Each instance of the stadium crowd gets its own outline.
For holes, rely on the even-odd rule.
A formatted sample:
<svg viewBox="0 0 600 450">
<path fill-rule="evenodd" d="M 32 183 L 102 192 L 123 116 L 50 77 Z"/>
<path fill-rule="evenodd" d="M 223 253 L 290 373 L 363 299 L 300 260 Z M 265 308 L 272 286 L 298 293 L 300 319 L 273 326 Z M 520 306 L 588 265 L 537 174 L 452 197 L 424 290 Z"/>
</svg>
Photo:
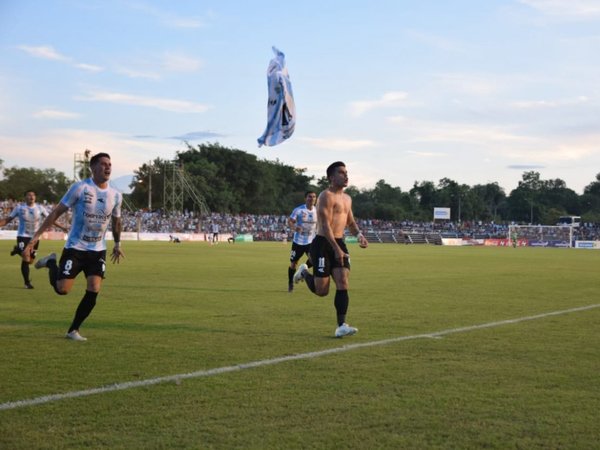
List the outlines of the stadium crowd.
<svg viewBox="0 0 600 450">
<path fill-rule="evenodd" d="M 134 212 L 123 210 L 123 231 L 155 233 L 190 233 L 207 234 L 212 233 L 212 224 L 218 224 L 222 234 L 252 234 L 254 240 L 280 240 L 289 239 L 292 233 L 287 224 L 287 215 L 230 214 L 213 212 L 206 216 L 201 216 L 195 211 L 167 212 L 159 210 L 151 211 L 142 210 Z M 501 224 L 464 221 L 460 223 L 445 221 L 430 222 L 400 221 L 389 221 L 357 218 L 357 223 L 362 230 L 371 232 L 412 233 L 438 233 L 444 237 L 485 238 L 507 238 L 510 224 Z M 582 223 L 580 227 L 574 229 L 574 238 L 580 240 L 600 240 L 600 223 Z M 0 217 L 7 217 L 18 202 L 11 200 L 0 201 Z M 66 213 L 59 223 L 67 227 L 70 220 L 70 215 Z M 4 229 L 16 229 L 18 223 L 14 221 Z M 50 211 L 55 206 L 52 204 L 42 204 Z"/>
</svg>

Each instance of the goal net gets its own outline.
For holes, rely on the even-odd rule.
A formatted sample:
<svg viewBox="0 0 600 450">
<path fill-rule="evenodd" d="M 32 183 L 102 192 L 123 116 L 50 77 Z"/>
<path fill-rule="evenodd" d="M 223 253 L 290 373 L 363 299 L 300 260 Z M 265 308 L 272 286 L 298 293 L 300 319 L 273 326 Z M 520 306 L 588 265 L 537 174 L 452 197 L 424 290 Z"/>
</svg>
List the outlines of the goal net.
<svg viewBox="0 0 600 450">
<path fill-rule="evenodd" d="M 528 246 L 543 247 L 572 247 L 573 239 L 573 227 L 569 226 L 515 225 L 509 226 L 509 234 L 507 238 L 512 241 L 526 241 Z"/>
</svg>

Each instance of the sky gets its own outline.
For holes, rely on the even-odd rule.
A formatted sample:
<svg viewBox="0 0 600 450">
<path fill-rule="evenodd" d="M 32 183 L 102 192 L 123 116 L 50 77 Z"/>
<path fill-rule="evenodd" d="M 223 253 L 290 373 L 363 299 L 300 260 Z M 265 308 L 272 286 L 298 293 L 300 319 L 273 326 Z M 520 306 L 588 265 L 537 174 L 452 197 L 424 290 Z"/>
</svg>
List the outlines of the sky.
<svg viewBox="0 0 600 450">
<path fill-rule="evenodd" d="M 497 182 L 508 193 L 517 186 L 525 171 L 538 171 L 543 179 L 561 179 L 578 194 L 600 174 L 600 0 L 349 0 L 278 2 L 258 0 L 178 1 L 133 0 L 0 0 L 0 155 L 5 167 L 53 168 L 73 177 L 74 156 L 87 150 L 111 153 L 114 178 L 128 177 L 143 164 L 158 157 L 169 161 L 190 145 L 214 142 L 299 168 L 319 179 L 332 161 L 345 161 L 352 185 L 371 190 L 380 179 L 407 192 L 417 182 L 449 178 L 467 186 Z M 259 148 L 256 141 L 267 125 L 267 67 L 275 46 L 285 53 L 296 105 L 296 131 L 290 139 L 277 146 Z"/>
</svg>

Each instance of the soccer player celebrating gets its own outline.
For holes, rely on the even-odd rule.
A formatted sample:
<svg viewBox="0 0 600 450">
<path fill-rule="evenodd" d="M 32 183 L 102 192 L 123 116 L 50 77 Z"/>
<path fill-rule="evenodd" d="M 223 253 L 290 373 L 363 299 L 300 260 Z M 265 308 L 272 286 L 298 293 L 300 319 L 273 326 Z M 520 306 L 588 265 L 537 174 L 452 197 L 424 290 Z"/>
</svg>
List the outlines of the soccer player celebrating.
<svg viewBox="0 0 600 450">
<path fill-rule="evenodd" d="M 46 218 L 24 250 L 24 258 L 28 258 L 44 231 L 71 207 L 73 211 L 73 220 L 70 232 L 58 265 L 54 253 L 39 260 L 35 265 L 37 269 L 48 267 L 50 282 L 57 294 L 65 295 L 71 291 L 76 277 L 83 270 L 87 280 L 86 291 L 77 309 L 72 323 L 65 337 L 77 341 L 88 340 L 79 334 L 79 328 L 94 308 L 105 272 L 106 254 L 106 246 L 105 235 L 110 221 L 115 244 L 111 256 L 112 263 L 118 262 L 125 256 L 120 247 L 122 194 L 108 185 L 112 167 L 110 156 L 105 153 L 98 153 L 91 158 L 90 165 L 92 176 L 71 186 L 60 202 Z"/>
<path fill-rule="evenodd" d="M 293 210 L 288 219 L 289 226 L 294 229 L 290 259 L 290 264 L 288 270 L 288 292 L 293 292 L 293 277 L 297 267 L 297 263 L 304 254 L 308 255 L 307 267 L 311 268 L 310 253 L 310 245 L 315 236 L 316 232 L 317 213 L 314 206 L 316 202 L 316 193 L 308 190 L 305 194 L 305 204 L 300 205 Z"/>
<path fill-rule="evenodd" d="M 344 163 L 339 161 L 331 164 L 326 171 L 330 186 L 319 195 L 317 202 L 317 234 L 311 245 L 310 252 L 310 258 L 314 265 L 313 274 L 309 273 L 307 265 L 301 264 L 294 276 L 294 282 L 304 280 L 311 291 L 319 296 L 325 296 L 329 294 L 330 280 L 332 275 L 336 286 L 334 305 L 336 310 L 338 326 L 335 331 L 336 338 L 355 334 L 358 330 L 345 322 L 349 303 L 348 289 L 349 285 L 350 260 L 348 251 L 344 241 L 344 231 L 346 227 L 356 236 L 360 247 L 365 249 L 369 243 L 359 229 L 355 221 L 352 210 L 352 201 L 350 196 L 344 192 L 344 188 L 348 186 L 348 174 Z"/>
<path fill-rule="evenodd" d="M 24 249 L 31 239 L 35 231 L 39 226 L 43 218 L 48 216 L 47 210 L 42 206 L 36 203 L 36 193 L 32 190 L 25 192 L 25 203 L 18 204 L 5 219 L 0 219 L 0 228 L 11 222 L 14 218 L 18 218 L 19 224 L 17 234 L 17 244 L 10 253 L 11 257 L 17 254 L 22 255 Z M 21 273 L 23 277 L 25 288 L 30 289 L 34 288 L 30 281 L 30 271 L 29 267 L 35 258 L 38 247 L 38 242 L 32 249 L 30 257 L 26 262 L 23 258 L 21 264 Z M 66 228 L 54 222 L 53 225 L 67 232 Z"/>
</svg>

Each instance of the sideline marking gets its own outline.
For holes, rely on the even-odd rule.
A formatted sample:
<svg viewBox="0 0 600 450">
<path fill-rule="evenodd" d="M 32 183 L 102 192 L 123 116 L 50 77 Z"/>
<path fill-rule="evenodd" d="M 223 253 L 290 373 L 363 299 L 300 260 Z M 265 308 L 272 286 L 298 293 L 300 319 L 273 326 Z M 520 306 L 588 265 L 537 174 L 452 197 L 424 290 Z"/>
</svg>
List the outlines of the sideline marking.
<svg viewBox="0 0 600 450">
<path fill-rule="evenodd" d="M 362 348 L 386 345 L 404 341 L 426 338 L 441 338 L 442 336 L 459 333 L 534 320 L 576 312 L 589 310 L 600 307 L 600 303 L 591 305 L 530 316 L 444 330 L 436 332 L 392 338 L 383 340 L 346 345 L 339 347 L 323 350 L 292 355 L 222 367 L 137 381 L 118 383 L 90 389 L 49 395 L 35 398 L 4 403 L 0 403 L 0 411 L 47 403 L 60 400 L 76 398 L 105 393 L 170 382 L 178 383 L 184 379 L 198 378 L 211 376 L 248 369 L 277 364 L 290 361 L 316 358 L 321 356 L 344 352 Z"/>
</svg>

